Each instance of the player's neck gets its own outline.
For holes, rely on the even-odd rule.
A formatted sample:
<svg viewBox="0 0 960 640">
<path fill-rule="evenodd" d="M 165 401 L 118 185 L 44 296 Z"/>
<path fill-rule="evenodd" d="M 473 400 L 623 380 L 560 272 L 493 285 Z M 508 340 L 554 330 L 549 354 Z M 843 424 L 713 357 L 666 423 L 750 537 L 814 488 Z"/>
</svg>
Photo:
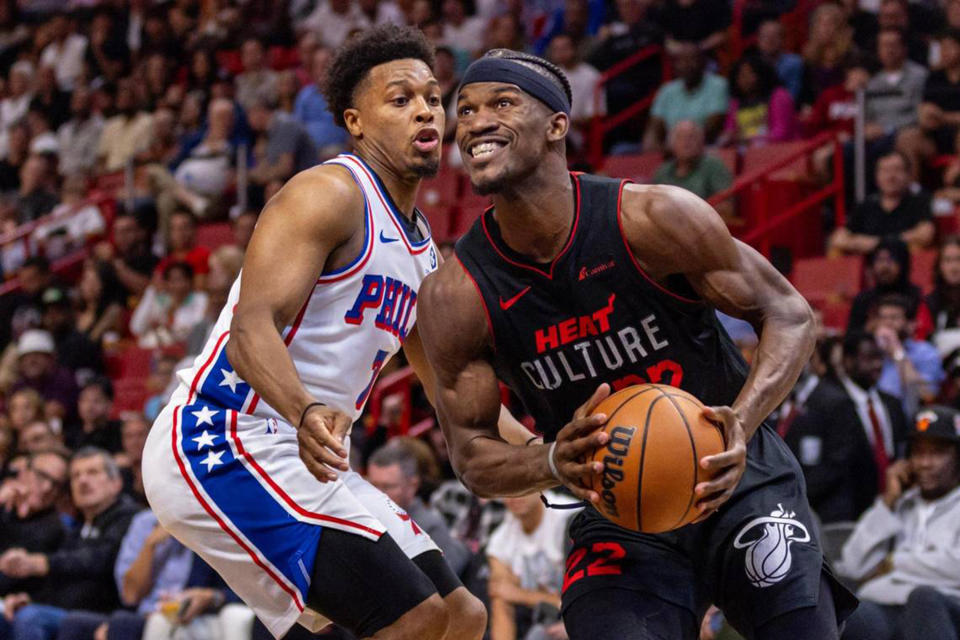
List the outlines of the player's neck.
<svg viewBox="0 0 960 640">
<path fill-rule="evenodd" d="M 401 176 L 396 170 L 387 163 L 382 161 L 375 153 L 361 152 L 358 148 L 358 155 L 371 167 L 386 189 L 393 203 L 402 214 L 411 220 L 415 217 L 413 213 L 420 183 L 420 179 Z"/>
<path fill-rule="evenodd" d="M 566 244 L 575 215 L 575 206 L 573 186 L 565 166 L 557 167 L 548 161 L 526 179 L 492 196 L 496 217 L 502 239 L 511 249 L 537 262 L 545 263 L 553 260 Z"/>
</svg>

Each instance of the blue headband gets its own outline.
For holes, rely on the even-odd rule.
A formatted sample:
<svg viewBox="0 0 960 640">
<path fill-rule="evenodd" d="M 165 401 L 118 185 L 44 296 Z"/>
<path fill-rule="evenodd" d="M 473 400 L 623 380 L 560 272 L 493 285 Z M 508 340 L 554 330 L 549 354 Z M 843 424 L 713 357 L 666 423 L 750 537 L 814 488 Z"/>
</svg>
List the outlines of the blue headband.
<svg viewBox="0 0 960 640">
<path fill-rule="evenodd" d="M 563 89 L 523 62 L 518 60 L 500 57 L 483 57 L 470 64 L 461 83 L 461 87 L 471 83 L 492 82 L 512 84 L 544 103 L 555 112 L 570 114 L 570 103 Z"/>
</svg>

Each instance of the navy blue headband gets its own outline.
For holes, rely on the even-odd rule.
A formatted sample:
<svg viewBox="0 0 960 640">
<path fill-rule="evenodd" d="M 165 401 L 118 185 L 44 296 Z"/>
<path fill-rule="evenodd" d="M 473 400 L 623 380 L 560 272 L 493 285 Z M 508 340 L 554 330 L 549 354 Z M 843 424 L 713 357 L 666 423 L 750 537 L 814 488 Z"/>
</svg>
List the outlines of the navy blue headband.
<svg viewBox="0 0 960 640">
<path fill-rule="evenodd" d="M 500 57 L 483 57 L 470 64 L 461 83 L 461 87 L 471 83 L 492 82 L 512 84 L 544 103 L 555 112 L 570 114 L 570 103 L 563 89 L 549 79 L 528 66 L 528 64 L 518 60 Z"/>
</svg>

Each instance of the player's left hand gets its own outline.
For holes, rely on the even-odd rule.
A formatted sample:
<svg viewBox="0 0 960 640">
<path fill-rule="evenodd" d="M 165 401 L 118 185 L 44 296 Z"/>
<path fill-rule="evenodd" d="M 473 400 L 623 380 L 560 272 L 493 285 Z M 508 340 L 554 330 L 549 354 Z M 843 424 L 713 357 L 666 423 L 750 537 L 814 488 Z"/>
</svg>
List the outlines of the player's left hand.
<svg viewBox="0 0 960 640">
<path fill-rule="evenodd" d="M 344 439 L 352 424 L 351 418 L 344 413 L 322 405 L 316 405 L 308 409 L 298 430 L 298 440 L 300 457 L 310 472 L 321 482 L 332 482 L 338 479 L 338 472 L 348 471 L 347 452 L 343 444 Z"/>
<path fill-rule="evenodd" d="M 695 487 L 696 505 L 702 514 L 694 522 L 699 522 L 705 520 L 730 498 L 737 486 L 746 468 L 746 438 L 743 426 L 739 419 L 730 407 L 705 407 L 703 413 L 704 417 L 720 425 L 723 430 L 727 447 L 722 453 L 702 458 L 700 462 L 701 467 L 712 475 L 712 480 L 700 483 Z"/>
</svg>

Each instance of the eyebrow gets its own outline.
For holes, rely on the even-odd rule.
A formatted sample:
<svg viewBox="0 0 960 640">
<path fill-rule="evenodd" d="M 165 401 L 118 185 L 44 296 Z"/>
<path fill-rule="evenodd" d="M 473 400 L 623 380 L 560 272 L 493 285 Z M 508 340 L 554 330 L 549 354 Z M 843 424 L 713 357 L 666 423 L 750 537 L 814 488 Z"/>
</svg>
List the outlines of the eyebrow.
<svg viewBox="0 0 960 640">
<path fill-rule="evenodd" d="M 498 95 L 506 93 L 510 93 L 520 95 L 524 92 L 519 88 L 512 85 L 504 86 L 491 90 L 496 95 Z M 457 96 L 458 100 L 462 99 L 463 95 L 463 90 L 459 91 Z"/>
<path fill-rule="evenodd" d="M 386 83 L 386 87 L 397 86 L 405 86 L 410 84 L 410 81 L 406 79 L 396 79 L 398 80 L 393 80 Z M 439 86 L 439 82 L 434 78 L 432 78 L 425 83 L 431 87 L 433 86 Z"/>
</svg>

